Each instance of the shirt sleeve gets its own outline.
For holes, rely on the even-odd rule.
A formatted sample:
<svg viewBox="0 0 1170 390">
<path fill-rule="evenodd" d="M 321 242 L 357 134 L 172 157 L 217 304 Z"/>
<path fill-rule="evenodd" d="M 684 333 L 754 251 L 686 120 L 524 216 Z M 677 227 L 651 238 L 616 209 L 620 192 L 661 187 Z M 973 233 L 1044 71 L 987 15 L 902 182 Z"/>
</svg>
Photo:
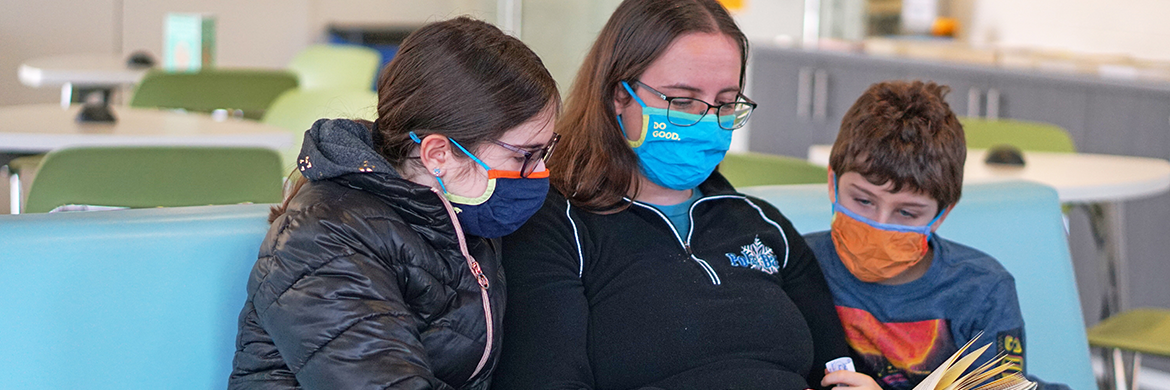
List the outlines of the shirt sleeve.
<svg viewBox="0 0 1170 390">
<path fill-rule="evenodd" d="M 769 205 L 765 209 L 770 218 L 779 221 L 789 245 L 789 261 L 782 271 L 783 287 L 789 297 L 799 309 L 812 333 L 814 345 L 814 362 L 806 378 L 812 388 L 820 388 L 820 383 L 824 375 L 825 363 L 836 358 L 850 356 L 843 329 L 833 304 L 831 292 L 813 252 L 803 238 L 779 211 Z"/>
<path fill-rule="evenodd" d="M 277 279 L 292 279 L 290 286 L 282 291 L 260 279 L 254 301 L 259 322 L 268 333 L 284 361 L 303 389 L 379 388 L 418 389 L 451 389 L 448 385 L 435 377 L 429 364 L 427 352 L 419 337 L 419 322 L 403 299 L 403 276 L 383 256 L 408 255 L 405 250 L 391 254 L 384 248 L 370 248 L 358 237 L 376 237 L 375 232 L 385 233 L 394 230 L 384 221 L 372 222 L 350 217 L 345 228 L 334 227 L 327 232 L 303 232 L 295 235 L 295 239 L 281 243 L 263 267 L 259 263 L 253 274 L 280 275 Z M 300 227 L 311 230 L 325 224 Z"/>
<path fill-rule="evenodd" d="M 1020 310 L 1014 282 L 1010 275 L 1006 275 L 989 289 L 980 309 L 969 313 L 975 317 L 971 319 L 971 324 L 956 341 L 957 346 L 964 345 L 981 332 L 983 336 L 970 348 L 976 348 L 990 343 L 995 345 L 978 358 L 972 367 L 977 367 L 997 357 L 1003 362 L 1018 364 L 1026 373 L 1025 357 L 1025 339 L 1022 315 Z"/>
<path fill-rule="evenodd" d="M 504 340 L 501 358 L 493 377 L 493 389 L 588 389 L 594 386 L 587 345 L 589 309 L 581 274 L 584 266 L 577 227 L 570 219 L 568 202 L 561 197 L 550 194 L 543 207 L 521 229 L 503 239 L 503 257 L 508 283 L 508 310 L 504 320 Z"/>
</svg>

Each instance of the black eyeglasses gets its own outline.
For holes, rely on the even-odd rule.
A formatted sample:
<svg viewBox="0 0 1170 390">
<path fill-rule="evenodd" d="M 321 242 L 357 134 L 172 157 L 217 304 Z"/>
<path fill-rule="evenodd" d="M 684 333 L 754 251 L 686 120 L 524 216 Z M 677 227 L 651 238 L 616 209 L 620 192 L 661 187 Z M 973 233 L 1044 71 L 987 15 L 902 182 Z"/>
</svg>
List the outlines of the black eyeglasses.
<svg viewBox="0 0 1170 390">
<path fill-rule="evenodd" d="M 667 112 L 667 118 L 670 123 L 680 126 L 690 126 L 698 123 L 712 108 L 716 109 L 718 126 L 723 129 L 732 130 L 743 128 L 757 104 L 741 94 L 737 94 L 736 101 L 717 105 L 711 104 L 699 99 L 687 97 L 671 97 L 635 79 L 634 83 L 655 94 L 668 103 Z"/>
<path fill-rule="evenodd" d="M 508 150 L 517 153 L 524 154 L 524 159 L 520 172 L 522 178 L 528 178 L 531 173 L 536 169 L 540 162 L 546 162 L 553 151 L 561 136 L 554 132 L 552 137 L 546 145 L 534 151 L 527 150 L 520 147 L 497 140 L 492 140 L 491 142 Z"/>
</svg>

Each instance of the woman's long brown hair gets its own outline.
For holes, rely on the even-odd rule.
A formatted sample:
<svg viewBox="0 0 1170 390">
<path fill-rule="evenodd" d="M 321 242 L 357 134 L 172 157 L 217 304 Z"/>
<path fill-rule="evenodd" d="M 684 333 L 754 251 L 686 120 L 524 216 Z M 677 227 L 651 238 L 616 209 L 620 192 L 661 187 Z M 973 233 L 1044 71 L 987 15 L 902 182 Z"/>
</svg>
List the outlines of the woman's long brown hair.
<svg viewBox="0 0 1170 390">
<path fill-rule="evenodd" d="M 551 184 L 577 206 L 592 211 L 602 213 L 617 212 L 629 206 L 624 197 L 635 198 L 639 190 L 635 174 L 639 168 L 638 159 L 621 132 L 613 103 L 620 81 L 637 79 L 668 47 L 679 36 L 693 32 L 726 34 L 738 43 L 741 55 L 740 85 L 742 86 L 748 51 L 747 39 L 724 8 L 715 0 L 626 0 L 620 4 L 601 31 L 579 70 L 566 100 L 566 112 L 556 126 L 561 138 L 555 158 L 550 160 Z"/>
<path fill-rule="evenodd" d="M 554 80 L 537 55 L 519 40 L 506 34 L 491 24 L 465 17 L 459 17 L 450 20 L 428 24 L 409 35 L 402 43 L 394 59 L 383 69 L 378 82 L 378 100 L 375 141 L 379 153 L 401 173 L 412 162 L 408 158 L 418 147 L 408 135 L 413 130 L 420 138 L 432 134 L 440 134 L 456 140 L 471 150 L 491 140 L 497 139 L 509 130 L 526 122 L 550 107 L 560 112 L 560 97 Z M 290 183 L 284 201 L 270 212 L 270 222 L 285 212 L 291 199 L 304 185 L 304 177 Z"/>
</svg>

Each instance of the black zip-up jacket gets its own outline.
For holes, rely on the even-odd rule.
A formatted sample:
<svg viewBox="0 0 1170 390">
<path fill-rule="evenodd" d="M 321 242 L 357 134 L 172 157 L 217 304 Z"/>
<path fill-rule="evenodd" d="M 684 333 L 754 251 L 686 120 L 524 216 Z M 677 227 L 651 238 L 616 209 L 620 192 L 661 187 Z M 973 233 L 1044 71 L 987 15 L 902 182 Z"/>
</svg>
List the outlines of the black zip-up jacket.
<svg viewBox="0 0 1170 390">
<path fill-rule="evenodd" d="M 477 237 L 462 237 L 447 201 L 432 189 L 402 179 L 369 146 L 373 142 L 368 128 L 356 122 L 321 120 L 308 131 L 300 162 L 303 174 L 311 179 L 289 203 L 287 211 L 274 221 L 262 245 L 247 286 L 248 297 L 240 316 L 237 346 L 229 389 L 482 389 L 488 386 L 499 348 L 504 289 L 498 242 Z M 478 280 L 474 260 L 486 278 L 486 290 Z"/>
<path fill-rule="evenodd" d="M 504 264 L 509 276 L 508 316 L 504 320 L 505 345 L 492 387 L 499 389 L 792 389 L 819 388 L 826 361 L 849 355 L 829 290 L 812 252 L 789 222 L 773 207 L 762 200 L 737 193 L 717 172 L 699 186 L 703 196 L 690 207 L 691 231 L 677 233 L 665 215 L 646 203 L 635 202 L 625 211 L 607 215 L 587 212 L 570 205 L 561 194 L 552 189 L 541 210 L 518 231 L 504 239 Z"/>
</svg>

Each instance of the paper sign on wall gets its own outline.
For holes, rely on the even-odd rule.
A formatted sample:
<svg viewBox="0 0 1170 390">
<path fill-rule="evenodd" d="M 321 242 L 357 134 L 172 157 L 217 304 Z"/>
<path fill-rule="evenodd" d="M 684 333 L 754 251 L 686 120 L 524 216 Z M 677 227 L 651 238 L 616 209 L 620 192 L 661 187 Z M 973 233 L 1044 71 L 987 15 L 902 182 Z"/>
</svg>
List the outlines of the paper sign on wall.
<svg viewBox="0 0 1170 390">
<path fill-rule="evenodd" d="M 213 15 L 205 14 L 171 13 L 166 15 L 164 42 L 164 69 L 171 71 L 197 71 L 202 68 L 213 66 L 215 61 L 215 19 Z"/>
</svg>

